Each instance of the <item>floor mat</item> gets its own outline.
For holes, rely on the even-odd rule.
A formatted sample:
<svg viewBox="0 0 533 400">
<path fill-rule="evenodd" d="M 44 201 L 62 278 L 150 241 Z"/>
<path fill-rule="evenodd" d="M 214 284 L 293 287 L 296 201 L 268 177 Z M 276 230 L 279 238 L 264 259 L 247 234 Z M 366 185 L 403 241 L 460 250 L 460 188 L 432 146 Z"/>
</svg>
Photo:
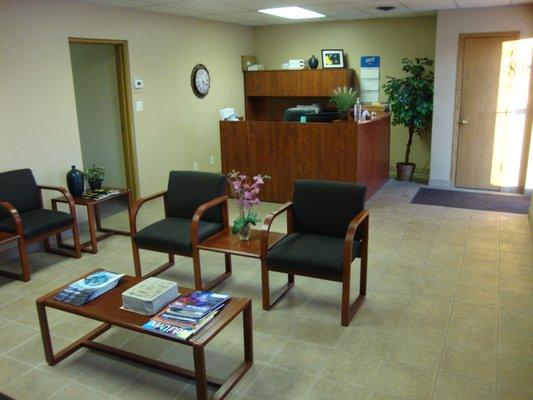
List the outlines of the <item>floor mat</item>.
<svg viewBox="0 0 533 400">
<path fill-rule="evenodd" d="M 481 193 L 442 189 L 426 188 L 420 188 L 410 203 L 438 206 L 471 209 L 489 211 L 523 214 L 527 214 L 529 209 L 531 198 L 525 196 L 497 194 Z"/>
</svg>

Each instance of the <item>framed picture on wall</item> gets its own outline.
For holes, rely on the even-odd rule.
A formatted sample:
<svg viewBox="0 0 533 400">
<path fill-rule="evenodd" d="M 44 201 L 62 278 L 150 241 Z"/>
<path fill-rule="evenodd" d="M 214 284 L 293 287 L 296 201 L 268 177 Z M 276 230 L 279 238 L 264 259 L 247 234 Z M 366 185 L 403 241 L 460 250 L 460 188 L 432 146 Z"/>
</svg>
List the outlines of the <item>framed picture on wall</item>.
<svg viewBox="0 0 533 400">
<path fill-rule="evenodd" d="M 342 49 L 322 49 L 322 62 L 323 68 L 345 68 L 344 61 L 344 53 Z"/>
</svg>

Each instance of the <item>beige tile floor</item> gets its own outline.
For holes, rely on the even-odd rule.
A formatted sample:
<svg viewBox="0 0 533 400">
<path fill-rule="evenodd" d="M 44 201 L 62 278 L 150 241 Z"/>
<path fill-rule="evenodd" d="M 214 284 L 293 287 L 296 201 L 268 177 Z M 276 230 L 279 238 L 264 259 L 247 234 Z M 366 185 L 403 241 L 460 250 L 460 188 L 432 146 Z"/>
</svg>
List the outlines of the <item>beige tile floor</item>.
<svg viewBox="0 0 533 400">
<path fill-rule="evenodd" d="M 524 215 L 454 209 L 409 204 L 419 185 L 390 182 L 369 202 L 371 225 L 368 298 L 360 313 L 348 328 L 341 327 L 339 321 L 340 286 L 335 283 L 298 277 L 291 294 L 269 313 L 260 308 L 260 274 L 259 261 L 234 257 L 234 275 L 219 287 L 219 291 L 253 298 L 255 365 L 230 396 L 231 400 L 272 399 L 432 399 L 436 400 L 483 399 L 533 399 L 533 248 L 532 229 Z M 114 237 L 100 243 L 100 253 L 74 260 L 37 252 L 31 255 L 33 279 L 27 284 L 0 277 L 0 391 L 18 399 L 195 399 L 194 387 L 190 382 L 83 349 L 53 368 L 44 362 L 34 303 L 35 298 L 63 283 L 97 267 L 133 274 L 130 241 L 124 237 Z M 115 328 L 101 337 L 102 341 L 182 366 L 192 367 L 192 355 L 188 348 Z M 242 338 L 240 321 L 235 321 L 207 348 L 208 373 L 225 378 L 242 357 Z M 50 312 L 54 343 L 59 348 L 85 333 L 94 323 L 58 312 Z M 192 283 L 191 259 L 177 259 L 177 265 L 161 276 L 186 286 Z M 223 257 L 212 253 L 203 253 L 202 257 L 206 278 L 216 276 L 223 269 Z M 161 216 L 161 203 L 153 203 L 141 212 L 142 226 Z M 143 266 L 147 269 L 164 261 L 164 255 L 142 251 Z M 128 226 L 125 214 L 108 217 L 107 225 Z M 283 275 L 272 274 L 273 286 L 284 282 Z M 276 204 L 262 204 L 261 214 L 276 208 Z M 281 218 L 275 225 L 279 231 L 285 227 Z M 15 268 L 16 260 L 2 267 Z"/>
</svg>

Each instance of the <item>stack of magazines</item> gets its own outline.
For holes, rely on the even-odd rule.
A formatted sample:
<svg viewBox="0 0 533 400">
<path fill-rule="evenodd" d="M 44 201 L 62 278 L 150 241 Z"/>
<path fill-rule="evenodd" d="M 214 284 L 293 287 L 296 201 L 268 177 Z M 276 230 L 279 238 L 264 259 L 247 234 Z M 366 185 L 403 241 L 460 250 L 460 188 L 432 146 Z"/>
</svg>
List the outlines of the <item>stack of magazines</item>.
<svg viewBox="0 0 533 400">
<path fill-rule="evenodd" d="M 143 326 L 145 329 L 159 333 L 163 335 L 181 339 L 187 339 L 197 332 L 211 320 L 225 304 L 230 297 L 227 295 L 203 291 L 196 291 L 187 296 L 181 297 L 169 304 L 166 308 L 151 319 Z"/>
<path fill-rule="evenodd" d="M 98 271 L 82 279 L 71 284 L 62 290 L 54 296 L 54 299 L 60 301 L 78 306 L 85 304 L 114 288 L 119 282 L 121 278 L 124 274 L 118 274 L 113 272 L 103 271 Z"/>
<path fill-rule="evenodd" d="M 93 191 L 88 191 L 83 194 L 82 197 L 87 199 L 94 200 L 99 200 L 115 195 L 119 194 L 121 192 L 117 189 L 109 188 L 99 188 L 101 189 L 96 189 Z"/>
</svg>

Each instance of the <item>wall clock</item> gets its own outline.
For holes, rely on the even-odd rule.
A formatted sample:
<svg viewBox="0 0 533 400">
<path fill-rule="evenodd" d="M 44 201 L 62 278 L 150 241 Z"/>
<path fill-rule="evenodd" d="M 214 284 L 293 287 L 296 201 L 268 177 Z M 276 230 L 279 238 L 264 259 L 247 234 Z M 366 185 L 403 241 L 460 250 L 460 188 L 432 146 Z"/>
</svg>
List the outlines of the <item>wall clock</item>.
<svg viewBox="0 0 533 400">
<path fill-rule="evenodd" d="M 211 82 L 209 73 L 206 67 L 202 64 L 198 64 L 194 66 L 191 75 L 191 86 L 194 93 L 198 98 L 204 98 L 208 93 L 210 88 Z"/>
</svg>

